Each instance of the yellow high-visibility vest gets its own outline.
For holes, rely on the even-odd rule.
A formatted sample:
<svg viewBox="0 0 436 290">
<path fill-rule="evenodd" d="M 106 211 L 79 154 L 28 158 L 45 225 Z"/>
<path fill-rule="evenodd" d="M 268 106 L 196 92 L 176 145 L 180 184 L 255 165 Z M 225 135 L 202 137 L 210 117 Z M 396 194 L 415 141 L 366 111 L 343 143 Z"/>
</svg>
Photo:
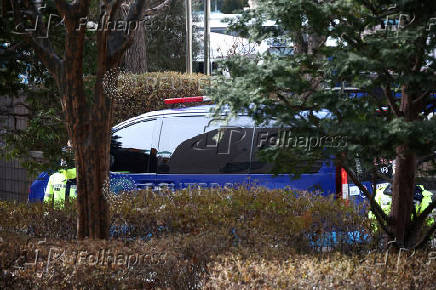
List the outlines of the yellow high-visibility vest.
<svg viewBox="0 0 436 290">
<path fill-rule="evenodd" d="M 384 194 L 385 189 L 387 188 L 388 184 L 386 184 L 377 189 L 376 192 L 375 200 L 386 214 L 389 215 L 391 210 L 392 197 L 388 195 Z M 416 203 L 415 209 L 417 214 L 421 213 L 431 204 L 432 200 L 433 193 L 425 189 L 423 185 L 418 185 L 422 191 L 422 201 Z M 374 214 L 369 210 L 368 217 L 374 221 L 376 218 Z M 434 219 L 430 216 L 427 221 L 427 224 L 430 225 L 434 223 Z"/>
<path fill-rule="evenodd" d="M 77 174 L 75 168 L 71 169 L 61 170 L 55 173 L 50 176 L 48 184 L 46 188 L 44 198 L 44 202 L 52 203 L 58 207 L 63 207 L 65 202 L 66 196 L 67 194 L 71 198 L 75 198 L 77 195 L 77 187 L 75 184 L 71 184 L 71 181 L 75 179 Z"/>
</svg>

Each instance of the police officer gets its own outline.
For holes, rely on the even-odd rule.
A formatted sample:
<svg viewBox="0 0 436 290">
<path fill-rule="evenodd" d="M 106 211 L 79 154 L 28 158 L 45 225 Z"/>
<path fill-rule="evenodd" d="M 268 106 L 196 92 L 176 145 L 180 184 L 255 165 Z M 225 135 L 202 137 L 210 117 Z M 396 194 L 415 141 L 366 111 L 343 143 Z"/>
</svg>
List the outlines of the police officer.
<svg viewBox="0 0 436 290">
<path fill-rule="evenodd" d="M 419 214 L 423 212 L 430 204 L 433 198 L 433 193 L 425 189 L 423 185 L 417 185 L 415 188 L 414 199 L 413 199 L 415 207 L 416 213 Z M 383 211 L 389 216 L 391 210 L 392 196 L 392 188 L 391 184 L 385 184 L 377 189 L 376 192 L 375 200 L 380 206 Z M 370 211 L 368 214 L 369 218 L 374 221 L 376 218 L 374 214 Z M 431 217 L 427 220 L 427 224 L 430 225 L 434 223 L 434 219 L 430 216 Z M 377 229 L 377 228 L 374 224 L 374 228 Z"/>
<path fill-rule="evenodd" d="M 419 214 L 423 212 L 431 203 L 435 197 L 431 191 L 425 190 L 424 186 L 422 185 L 418 185 L 418 193 L 419 194 L 415 193 L 415 199 L 417 199 L 419 203 L 416 206 L 417 214 Z M 435 221 L 431 218 L 428 224 L 431 224 Z M 433 217 L 432 215 L 429 216 Z"/>
<path fill-rule="evenodd" d="M 64 207 L 65 201 L 70 198 L 74 198 L 77 196 L 76 173 L 76 169 L 75 168 L 71 169 L 64 169 L 59 171 L 55 173 L 50 176 L 48 184 L 46 188 L 44 198 L 44 202 L 51 203 L 56 207 Z"/>
<path fill-rule="evenodd" d="M 53 174 L 49 177 L 49 181 L 45 191 L 44 202 L 52 203 L 55 207 L 64 207 L 65 201 L 71 198 L 75 198 L 77 195 L 77 186 L 76 177 L 77 173 L 75 167 L 70 169 L 63 169 Z M 71 141 L 69 140 L 66 147 L 62 150 L 71 153 Z M 61 166 L 67 166 L 67 162 L 65 160 L 61 160 Z"/>
</svg>

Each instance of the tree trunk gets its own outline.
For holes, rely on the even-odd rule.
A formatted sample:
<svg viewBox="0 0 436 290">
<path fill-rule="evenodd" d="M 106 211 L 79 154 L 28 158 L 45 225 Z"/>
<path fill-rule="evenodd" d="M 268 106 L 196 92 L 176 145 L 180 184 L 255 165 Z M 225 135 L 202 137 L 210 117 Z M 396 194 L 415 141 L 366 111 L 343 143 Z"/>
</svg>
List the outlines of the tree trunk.
<svg viewBox="0 0 436 290">
<path fill-rule="evenodd" d="M 413 246 L 414 238 L 408 235 L 408 229 L 411 223 L 411 218 L 413 210 L 413 197 L 415 184 L 416 162 L 416 154 L 408 151 L 408 147 L 405 145 L 401 145 L 396 148 L 396 152 L 397 156 L 395 162 L 395 172 L 393 182 L 393 190 L 391 214 L 392 218 L 393 233 L 394 233 L 398 246 L 403 247 L 408 247 Z"/>
<path fill-rule="evenodd" d="M 109 166 L 109 155 L 111 132 L 111 116 L 112 110 L 110 97 L 106 95 L 103 85 L 103 80 L 109 81 L 104 85 L 112 89 L 116 84 L 118 73 L 113 68 L 118 67 L 124 53 L 132 42 L 132 35 L 119 30 L 103 29 L 97 31 L 97 46 L 98 52 L 97 71 L 93 96 L 86 95 L 84 87 L 83 62 L 84 43 L 86 28 L 82 20 L 89 14 L 90 0 L 81 1 L 55 1 L 56 8 L 63 18 L 66 29 L 64 57 L 59 57 L 48 38 L 41 38 L 33 34 L 24 36 L 27 41 L 55 79 L 62 97 L 61 103 L 66 119 L 66 127 L 74 149 L 76 161 L 78 188 L 77 192 L 78 208 L 78 219 L 77 228 L 78 238 L 104 239 L 108 237 L 108 206 L 105 199 L 103 186 L 108 178 Z M 39 23 L 39 10 L 43 8 L 40 1 L 11 1 L 14 12 L 16 26 L 21 23 L 24 9 L 28 18 L 30 12 L 34 11 L 33 20 L 38 30 L 42 30 L 45 25 Z M 145 0 L 135 0 L 128 11 L 128 21 L 134 22 L 138 21 L 143 12 L 149 15 L 158 14 L 171 4 L 172 0 L 166 0 L 148 11 L 144 11 Z M 121 3 L 120 1 L 98 1 L 100 4 L 103 27 L 113 21 Z M 113 74 L 106 78 L 106 74 Z"/>
<path fill-rule="evenodd" d="M 77 31 L 73 28 L 79 24 L 73 22 L 69 28 L 66 37 L 64 64 L 65 68 L 62 85 L 63 97 L 62 101 L 66 119 L 68 133 L 74 149 L 77 172 L 77 190 L 78 212 L 77 230 L 78 238 L 104 239 L 108 238 L 108 206 L 103 193 L 103 185 L 108 178 L 109 166 L 109 153 L 111 117 L 111 101 L 104 93 L 103 86 L 103 79 L 106 72 L 110 69 L 107 56 L 107 35 L 102 33 L 97 36 L 97 44 L 99 51 L 97 63 L 97 73 L 93 96 L 87 96 L 84 90 L 84 83 L 82 65 L 83 59 L 84 31 Z"/>
<path fill-rule="evenodd" d="M 76 94 L 71 106 L 67 106 L 67 119 L 74 123 L 71 131 L 75 134 L 70 134 L 75 152 L 77 172 L 78 216 L 77 231 L 79 240 L 87 237 L 94 239 L 106 239 L 108 236 L 108 206 L 104 194 L 104 188 L 103 186 L 108 178 L 109 166 L 109 148 L 111 133 L 111 103 L 109 98 L 105 95 L 103 87 L 103 79 L 106 69 L 105 54 L 101 53 L 98 60 L 98 70 L 94 92 L 93 101 L 79 100 L 83 98 L 87 98 L 84 93 L 80 98 Z"/>
<path fill-rule="evenodd" d="M 106 127 L 104 123 L 94 120 L 89 131 L 87 133 L 85 139 L 86 146 L 77 146 L 76 155 L 76 160 L 77 164 L 88 164 L 85 166 L 79 166 L 78 169 L 78 200 L 79 211 L 77 229 L 79 240 L 88 237 L 94 239 L 104 239 L 108 237 L 108 206 L 103 192 L 104 188 L 102 186 L 108 177 L 107 175 L 109 160 L 108 162 L 107 142 L 102 141 L 108 137 L 102 132 L 101 137 L 89 133 L 94 132 L 98 132 L 99 128 Z"/>
<path fill-rule="evenodd" d="M 138 74 L 146 73 L 148 71 L 147 60 L 146 37 L 146 33 L 145 29 L 143 25 L 139 25 L 139 27 L 134 33 L 134 40 L 132 44 L 125 54 L 124 54 L 122 67 L 125 71 L 133 73 Z"/>
<path fill-rule="evenodd" d="M 142 22 L 133 32 L 133 41 L 131 45 L 124 54 L 121 66 L 126 72 L 130 72 L 135 74 L 139 74 L 146 73 L 148 70 L 147 58 L 146 35 L 146 26 Z M 132 0 L 125 0 L 121 7 L 120 13 L 120 18 L 127 19 L 130 6 L 133 5 Z M 144 6 L 144 10 L 152 7 L 150 1 L 147 1 Z M 141 14 L 141 20 L 144 15 Z M 148 23 L 147 21 L 144 23 Z"/>
<path fill-rule="evenodd" d="M 407 143 L 396 147 L 396 151 L 395 172 L 393 180 L 392 205 L 391 209 L 392 225 L 392 229 L 395 236 L 397 245 L 400 247 L 414 247 L 415 237 L 409 236 L 412 214 L 414 210 L 413 198 L 415 185 L 416 165 L 416 153 L 410 151 Z M 412 122 L 416 119 L 418 115 L 413 105 L 413 98 L 407 91 L 405 87 L 402 87 L 402 95 L 400 107 L 403 117 L 406 122 Z"/>
</svg>

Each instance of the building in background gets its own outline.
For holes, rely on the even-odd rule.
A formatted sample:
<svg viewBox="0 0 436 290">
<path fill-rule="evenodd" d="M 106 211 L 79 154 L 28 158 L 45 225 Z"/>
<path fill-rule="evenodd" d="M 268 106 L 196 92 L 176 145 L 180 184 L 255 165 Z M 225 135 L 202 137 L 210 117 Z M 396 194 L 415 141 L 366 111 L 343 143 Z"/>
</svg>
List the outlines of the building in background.
<svg viewBox="0 0 436 290">
<path fill-rule="evenodd" d="M 252 9 L 255 9 L 257 6 L 257 0 L 248 0 L 249 7 Z"/>
<path fill-rule="evenodd" d="M 236 32 L 228 30 L 228 24 L 225 20 L 235 20 L 242 15 L 238 14 L 226 14 L 219 12 L 212 12 L 210 15 L 210 57 L 212 72 L 217 68 L 217 62 L 233 55 L 253 56 L 259 53 L 269 52 L 273 54 L 291 54 L 293 51 L 291 43 L 281 38 L 275 38 L 267 39 L 258 44 L 247 39 L 239 36 Z M 194 27 L 194 37 L 200 46 L 199 51 L 203 51 L 204 43 L 204 13 L 200 11 L 195 13 L 193 25 Z M 200 52 L 194 59 L 194 71 L 203 73 L 203 62 L 204 56 Z M 273 29 L 278 29 L 274 21 L 266 21 L 264 26 Z"/>
</svg>

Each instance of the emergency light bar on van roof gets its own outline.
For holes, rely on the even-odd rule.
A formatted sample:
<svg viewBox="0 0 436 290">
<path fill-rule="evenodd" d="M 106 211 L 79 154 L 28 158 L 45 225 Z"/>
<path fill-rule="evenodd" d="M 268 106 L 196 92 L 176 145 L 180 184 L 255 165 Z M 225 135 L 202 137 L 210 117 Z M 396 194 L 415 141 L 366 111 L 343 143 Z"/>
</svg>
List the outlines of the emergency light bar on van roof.
<svg viewBox="0 0 436 290">
<path fill-rule="evenodd" d="M 198 102 L 209 101 L 211 100 L 210 97 L 204 96 L 194 96 L 196 97 L 191 97 L 175 98 L 165 99 L 164 102 L 166 104 L 172 104 L 183 103 Z"/>
</svg>

